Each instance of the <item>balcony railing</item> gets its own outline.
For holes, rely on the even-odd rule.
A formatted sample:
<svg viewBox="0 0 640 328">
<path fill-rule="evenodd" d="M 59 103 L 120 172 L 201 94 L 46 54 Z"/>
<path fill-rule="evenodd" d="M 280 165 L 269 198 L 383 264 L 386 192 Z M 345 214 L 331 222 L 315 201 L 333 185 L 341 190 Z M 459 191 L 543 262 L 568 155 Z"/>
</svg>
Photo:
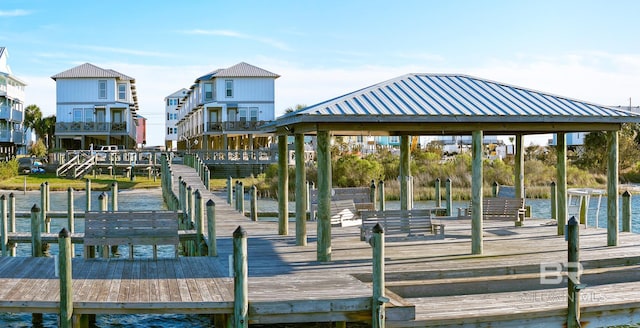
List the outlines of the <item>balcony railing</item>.
<svg viewBox="0 0 640 328">
<path fill-rule="evenodd" d="M 207 131 L 210 132 L 238 131 L 254 131 L 259 129 L 259 128 L 267 123 L 267 121 L 229 121 L 225 122 L 207 122 Z"/>
<path fill-rule="evenodd" d="M 56 122 L 56 133 L 115 133 L 119 134 L 127 132 L 127 126 L 126 122 L 121 123 L 99 122 Z"/>
<path fill-rule="evenodd" d="M 17 144 L 21 144 L 24 142 L 23 137 L 23 132 L 19 131 L 14 131 L 7 129 L 0 129 L 0 142 L 9 142 Z"/>
<path fill-rule="evenodd" d="M 9 120 L 13 121 L 20 122 L 22 121 L 23 113 L 20 111 L 10 108 L 12 107 L 7 105 L 4 105 L 0 106 L 0 119 L 3 119 L 9 121 Z"/>
</svg>

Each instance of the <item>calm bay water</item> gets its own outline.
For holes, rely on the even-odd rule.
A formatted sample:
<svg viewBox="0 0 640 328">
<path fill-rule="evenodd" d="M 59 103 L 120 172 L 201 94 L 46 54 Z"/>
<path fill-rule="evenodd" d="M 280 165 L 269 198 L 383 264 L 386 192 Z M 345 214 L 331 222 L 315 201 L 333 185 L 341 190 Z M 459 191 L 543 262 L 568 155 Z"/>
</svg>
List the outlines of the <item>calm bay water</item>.
<svg viewBox="0 0 640 328">
<path fill-rule="evenodd" d="M 96 327 L 173 327 L 177 328 L 196 327 L 211 327 L 209 317 L 194 315 L 98 315 Z M 118 209 L 124 211 L 163 210 L 167 209 L 161 198 L 161 190 L 156 188 L 151 190 L 123 190 L 118 193 Z M 591 199 L 588 215 L 588 226 L 595 226 L 597 219 L 599 227 L 606 227 L 606 198 L 603 197 L 598 211 L 597 198 Z M 0 327 L 31 327 L 31 315 L 27 313 L 0 313 Z M 24 193 L 19 191 L 14 193 L 17 211 L 28 211 L 35 204 L 40 205 L 40 191 L 35 191 Z M 550 219 L 550 200 L 530 199 L 525 202 L 532 207 L 532 217 L 542 219 Z M 67 192 L 50 192 L 51 200 L 50 205 L 52 211 L 65 211 L 67 204 Z M 632 217 L 632 231 L 640 233 L 640 197 L 634 197 L 632 201 Z M 74 206 L 76 211 L 82 211 L 86 209 L 86 200 L 84 192 L 74 192 Z M 277 202 L 273 200 L 259 200 L 259 211 L 277 211 Z M 57 316 L 53 314 L 44 314 L 43 327 L 57 327 Z M 51 232 L 58 232 L 66 223 L 66 219 L 52 219 L 51 226 Z M 151 257 L 151 247 L 136 247 L 136 257 Z M 29 231 L 30 221 L 26 219 L 17 219 L 17 231 Z M 17 256 L 31 256 L 30 245 L 18 245 Z M 159 257 L 173 257 L 173 248 L 169 247 L 159 247 Z M 92 210 L 99 209 L 98 197 L 102 192 L 92 192 Z M 414 203 L 415 208 L 427 208 L 436 206 L 434 201 Z M 387 209 L 399 209 L 400 205 L 397 201 L 386 202 Z M 83 219 L 76 219 L 75 227 L 76 231 L 82 231 L 84 224 Z M 458 207 L 467 207 L 469 202 L 454 202 L 453 207 L 454 214 Z M 119 247 L 123 257 L 128 257 L 128 247 Z M 50 254 L 57 254 L 57 245 L 51 245 Z M 76 255 L 81 256 L 81 246 L 76 246 Z M 295 203 L 291 202 L 290 209 L 295 209 Z M 7 197 L 10 192 L 0 192 Z M 109 199 L 109 208 L 112 200 Z"/>
</svg>

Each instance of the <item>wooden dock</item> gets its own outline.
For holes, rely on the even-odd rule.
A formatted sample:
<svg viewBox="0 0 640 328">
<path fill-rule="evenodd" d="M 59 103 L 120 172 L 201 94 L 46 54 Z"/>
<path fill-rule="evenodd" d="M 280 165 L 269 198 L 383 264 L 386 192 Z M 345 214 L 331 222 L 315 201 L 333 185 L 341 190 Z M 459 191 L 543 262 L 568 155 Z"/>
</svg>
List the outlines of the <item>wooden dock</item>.
<svg viewBox="0 0 640 328">
<path fill-rule="evenodd" d="M 205 200 L 211 199 L 216 203 L 217 257 L 191 257 L 153 261 L 144 259 L 73 260 L 74 310 L 78 313 L 181 313 L 228 314 L 233 312 L 233 280 L 229 276 L 229 257 L 232 253 L 232 233 L 240 224 L 248 234 L 249 323 L 322 322 L 371 322 L 371 247 L 359 239 L 359 227 L 332 228 L 332 262 L 316 262 L 316 222 L 307 222 L 309 246 L 296 246 L 294 221 L 289 223 L 289 235 L 278 235 L 277 222 L 253 221 L 228 206 L 222 192 L 208 193 L 191 168 L 173 164 L 176 185 L 178 176 L 200 189 Z M 434 219 L 447 225 L 445 239 L 430 235 L 407 238 L 387 235 L 385 251 L 387 295 L 391 300 L 386 313 L 388 327 L 462 326 L 467 327 L 561 326 L 566 322 L 567 306 L 566 282 L 556 285 L 540 284 L 541 263 L 565 263 L 567 259 L 567 243 L 548 220 L 528 220 L 523 227 L 514 227 L 511 221 L 486 221 L 484 228 L 484 255 L 471 255 L 471 220 Z M 640 235 L 621 232 L 619 246 L 607 247 L 607 230 L 581 227 L 580 232 L 580 260 L 585 269 L 581 281 L 588 285 L 581 293 L 582 321 L 592 327 L 640 322 L 640 273 Z M 0 259 L 0 311 L 45 313 L 57 311 L 58 291 L 57 278 L 53 277 L 53 260 L 49 258 L 5 258 Z"/>
</svg>

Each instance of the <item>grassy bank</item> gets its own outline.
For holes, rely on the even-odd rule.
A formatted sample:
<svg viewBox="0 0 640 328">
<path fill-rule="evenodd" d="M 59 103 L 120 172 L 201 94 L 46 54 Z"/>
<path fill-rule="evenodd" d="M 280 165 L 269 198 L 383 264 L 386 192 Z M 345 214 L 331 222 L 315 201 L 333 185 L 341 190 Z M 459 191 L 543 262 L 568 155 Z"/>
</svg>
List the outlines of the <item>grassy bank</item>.
<svg viewBox="0 0 640 328">
<path fill-rule="evenodd" d="M 86 186 L 86 179 L 70 179 L 62 177 L 57 177 L 52 173 L 41 174 L 21 175 L 8 178 L 0 181 L 0 189 L 5 190 L 39 190 L 42 183 L 48 182 L 51 191 L 65 191 L 70 187 L 76 190 L 85 190 Z M 130 189 L 159 188 L 161 182 L 158 177 L 155 181 L 146 177 L 136 177 L 135 181 L 132 181 L 128 178 L 115 176 L 115 178 L 109 175 L 99 175 L 94 179 L 92 175 L 87 175 L 86 178 L 91 178 L 92 184 L 92 190 L 109 190 L 113 181 L 117 181 L 119 190 Z"/>
</svg>

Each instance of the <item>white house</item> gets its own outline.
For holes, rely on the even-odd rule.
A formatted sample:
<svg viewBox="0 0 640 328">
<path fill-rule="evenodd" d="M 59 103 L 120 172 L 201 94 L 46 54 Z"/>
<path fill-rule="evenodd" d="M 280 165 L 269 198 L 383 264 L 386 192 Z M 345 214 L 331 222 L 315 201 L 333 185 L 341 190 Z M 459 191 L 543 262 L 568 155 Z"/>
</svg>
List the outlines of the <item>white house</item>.
<svg viewBox="0 0 640 328">
<path fill-rule="evenodd" d="M 261 126 L 275 119 L 274 94 L 274 82 L 279 75 L 246 63 L 242 62 L 228 68 L 215 70 L 198 78 L 179 102 L 177 109 L 179 120 L 176 125 L 178 138 L 178 149 L 195 149 L 214 150 L 245 149 L 249 150 L 268 146 L 272 134 L 260 131 Z"/>
<path fill-rule="evenodd" d="M 0 47 L 0 159 L 4 160 L 13 157 L 18 153 L 25 153 L 27 141 L 25 137 L 25 132 L 23 127 L 24 113 L 25 91 L 26 83 L 13 75 L 8 63 L 8 50 L 4 47 Z"/>
<path fill-rule="evenodd" d="M 177 91 L 166 97 L 165 98 L 165 113 L 166 117 L 165 122 L 166 127 L 165 134 L 165 147 L 168 151 L 177 149 L 177 139 L 178 141 L 177 132 L 178 112 L 177 110 L 180 99 L 184 98 L 187 94 L 188 90 L 183 88 L 183 89 Z"/>
<path fill-rule="evenodd" d="M 116 145 L 126 148 L 136 148 L 136 131 L 135 120 L 138 107 L 135 79 L 111 69 L 104 69 L 88 63 L 78 66 L 52 76 L 56 83 L 56 147 L 70 150 L 77 149 L 89 149 L 92 145 L 96 147 L 102 145 Z"/>
</svg>

